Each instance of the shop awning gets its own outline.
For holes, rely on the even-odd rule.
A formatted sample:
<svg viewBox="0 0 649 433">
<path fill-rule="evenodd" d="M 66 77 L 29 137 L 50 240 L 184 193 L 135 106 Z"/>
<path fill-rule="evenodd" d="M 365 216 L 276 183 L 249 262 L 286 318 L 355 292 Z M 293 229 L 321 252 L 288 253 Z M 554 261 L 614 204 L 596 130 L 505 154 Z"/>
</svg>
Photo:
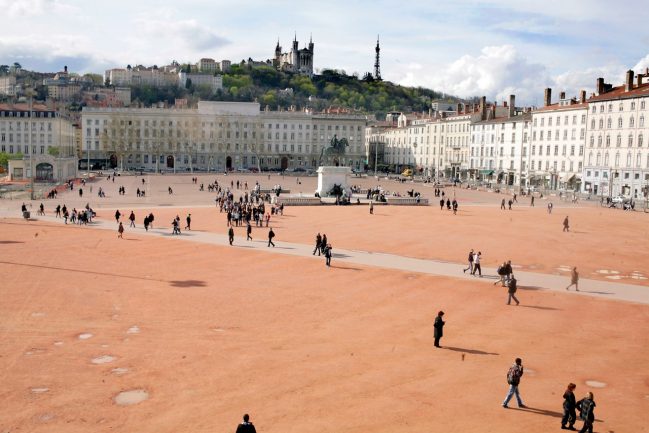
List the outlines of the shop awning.
<svg viewBox="0 0 649 433">
<path fill-rule="evenodd" d="M 490 176 L 495 172 L 492 170 L 480 170 L 480 174 L 483 175 Z"/>
<path fill-rule="evenodd" d="M 561 182 L 566 183 L 570 182 L 575 176 L 574 174 L 568 173 L 561 178 Z"/>
</svg>

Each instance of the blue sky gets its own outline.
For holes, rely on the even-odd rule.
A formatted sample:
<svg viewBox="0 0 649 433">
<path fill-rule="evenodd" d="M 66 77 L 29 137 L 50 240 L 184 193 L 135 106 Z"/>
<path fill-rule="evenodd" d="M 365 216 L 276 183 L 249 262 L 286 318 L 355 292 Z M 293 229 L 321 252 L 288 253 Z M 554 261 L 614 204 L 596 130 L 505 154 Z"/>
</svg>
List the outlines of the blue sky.
<svg viewBox="0 0 649 433">
<path fill-rule="evenodd" d="M 639 1 L 617 0 L 614 12 L 609 0 L 558 0 L 528 1 L 512 0 L 432 2 L 428 1 L 330 1 L 241 0 L 237 2 L 214 0 L 186 0 L 182 2 L 143 0 L 101 2 L 94 0 L 0 0 L 0 64 L 10 64 L 18 60 L 25 68 L 43 71 L 56 71 L 68 64 L 70 71 L 103 73 L 105 69 L 133 64 L 162 65 L 173 61 L 194 62 L 203 57 L 236 61 L 249 58 L 264 60 L 271 57 L 278 37 L 284 49 L 288 50 L 295 32 L 302 48 L 313 35 L 316 69 L 334 68 L 361 75 L 373 69 L 376 35 L 381 34 L 381 64 L 383 78 L 403 85 L 422 86 L 461 96 L 485 95 L 491 100 L 503 100 L 511 93 L 516 94 L 518 103 L 540 105 L 545 86 L 574 95 L 581 89 L 592 91 L 597 77 L 602 76 L 609 82 L 620 83 L 627 68 L 649 68 L 649 29 L 645 5 Z"/>
</svg>

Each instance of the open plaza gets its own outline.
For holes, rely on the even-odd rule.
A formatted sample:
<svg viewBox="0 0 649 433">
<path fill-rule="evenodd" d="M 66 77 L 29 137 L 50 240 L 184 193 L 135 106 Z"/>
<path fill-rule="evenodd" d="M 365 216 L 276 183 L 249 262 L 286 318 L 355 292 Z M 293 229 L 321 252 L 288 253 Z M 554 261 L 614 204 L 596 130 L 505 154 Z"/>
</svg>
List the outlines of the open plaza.
<svg viewBox="0 0 649 433">
<path fill-rule="evenodd" d="M 564 390 L 575 382 L 577 400 L 590 391 L 596 396 L 594 432 L 645 432 L 645 412 L 649 405 L 649 337 L 645 331 L 649 323 L 648 212 L 606 208 L 598 200 L 573 202 L 556 196 L 519 196 L 510 208 L 500 209 L 513 195 L 445 186 L 443 198 L 458 201 L 458 213 L 440 207 L 434 184 L 406 182 L 370 176 L 348 178 L 360 190 L 380 188 L 387 197 L 418 192 L 430 205 L 399 206 L 374 203 L 372 215 L 365 194 L 353 197 L 350 205 L 287 206 L 261 227 L 252 223 L 252 240 L 246 240 L 246 224 L 234 227 L 234 242 L 229 246 L 226 212 L 220 212 L 209 184 L 231 189 L 236 201 L 259 184 L 263 191 L 280 186 L 294 196 L 314 197 L 317 177 L 247 174 L 121 175 L 109 180 L 105 174 L 49 199 L 24 201 L 31 218 L 21 216 L 22 200 L 0 199 L 0 378 L 0 432 L 227 432 L 247 412 L 260 432 L 499 432 L 546 432 L 560 429 Z M 526 368 L 519 387 L 526 408 L 501 406 L 509 387 L 505 376 L 517 357 Z M 497 283 L 497 266 L 511 259 L 521 305 L 507 305 L 508 289 Z M 56 205 L 79 210 L 87 205 L 97 214 L 87 226 L 54 217 Z M 330 268 L 314 250 L 316 234 L 326 234 L 333 252 Z M 463 271 L 470 249 L 482 252 L 482 278 Z M 440 310 L 446 323 L 440 349 L 433 346 L 433 323 Z M 574 266 L 579 272 L 579 292 L 567 289 Z M 143 218 L 153 212 L 154 225 L 145 232 Z M 179 216 L 181 235 L 172 235 L 172 221 Z M 117 209 L 124 224 L 123 238 L 118 238 Z M 273 227 L 275 247 L 268 247 L 268 230 Z M 135 228 L 129 227 L 129 213 L 135 213 Z M 571 224 L 568 232 L 562 229 L 566 216 Z M 36 215 L 42 202 L 46 215 Z M 191 214 L 191 231 L 184 228 Z"/>
</svg>

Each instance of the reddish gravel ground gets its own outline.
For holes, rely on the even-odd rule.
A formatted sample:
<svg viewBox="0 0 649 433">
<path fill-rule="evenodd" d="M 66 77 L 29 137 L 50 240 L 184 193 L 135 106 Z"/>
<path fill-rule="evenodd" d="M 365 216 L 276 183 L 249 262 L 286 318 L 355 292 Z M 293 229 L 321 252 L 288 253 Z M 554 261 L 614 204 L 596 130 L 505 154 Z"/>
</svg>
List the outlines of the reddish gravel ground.
<svg viewBox="0 0 649 433">
<path fill-rule="evenodd" d="M 567 383 L 576 382 L 578 398 L 590 389 L 597 400 L 595 432 L 643 432 L 649 399 L 649 335 L 649 306 L 521 288 L 521 307 L 507 306 L 504 289 L 466 281 L 338 263 L 326 270 L 321 259 L 304 258 L 148 236 L 127 228 L 124 241 L 111 232 L 45 222 L 2 219 L 0 223 L 0 374 L 0 432 L 43 432 L 134 431 L 146 433 L 232 431 L 247 411 L 260 432 L 499 432 L 546 432 L 559 429 L 563 391 Z M 366 206 L 291 208 L 272 220 L 278 242 L 312 243 L 317 230 L 327 234 L 335 247 L 383 252 L 461 262 L 470 247 L 482 250 L 487 266 L 507 258 L 527 269 L 556 274 L 558 267 L 577 265 L 584 277 L 622 276 L 625 283 L 647 284 L 628 277 L 646 267 L 647 214 L 604 209 L 588 204 L 576 206 L 559 203 L 549 216 L 541 199 L 533 209 L 526 200 L 511 211 L 499 211 L 500 194 L 459 191 L 460 211 L 457 216 L 435 207 L 377 207 L 371 217 Z M 226 234 L 225 216 L 210 206 L 213 194 L 198 191 L 187 177 L 148 177 L 149 198 L 138 200 L 131 194 L 140 178 L 122 178 L 115 185 L 100 181 L 110 194 L 104 201 L 67 192 L 56 201 L 79 207 L 89 200 L 102 218 L 111 219 L 116 206 L 126 213 L 133 207 L 140 223 L 145 211 L 154 210 L 157 226 L 167 226 L 173 216 L 192 212 L 194 229 Z M 514 358 L 521 357 L 526 368 L 520 389 L 528 410 L 500 407 L 507 390 L 505 375 Z M 441 308 L 447 322 L 441 350 L 432 346 L 432 321 Z M 120 391 L 146 390 L 148 399 L 125 407 L 114 402 Z M 570 215 L 571 233 L 561 233 L 561 220 Z M 404 191 L 413 185 L 382 181 L 392 188 Z M 128 196 L 113 194 L 120 182 L 127 186 Z M 265 238 L 265 230 L 254 228 L 255 239 Z M 415 188 L 429 195 L 433 188 L 415 184 Z M 0 208 L 13 209 L 20 204 L 4 201 Z M 166 194 L 167 183 L 174 184 L 174 196 Z M 601 274 L 596 270 L 613 270 L 620 274 Z M 312 189 L 313 177 L 301 184 Z M 57 203 L 46 201 L 48 212 Z"/>
</svg>

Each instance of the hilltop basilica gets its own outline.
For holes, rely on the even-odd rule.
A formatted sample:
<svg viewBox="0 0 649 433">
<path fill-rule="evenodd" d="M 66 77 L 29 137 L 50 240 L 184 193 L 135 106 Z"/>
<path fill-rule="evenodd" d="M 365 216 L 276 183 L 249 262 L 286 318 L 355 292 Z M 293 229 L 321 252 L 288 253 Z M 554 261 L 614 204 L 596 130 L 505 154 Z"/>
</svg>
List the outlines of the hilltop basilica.
<svg viewBox="0 0 649 433">
<path fill-rule="evenodd" d="M 286 53 L 282 53 L 282 49 L 278 41 L 275 50 L 275 55 L 273 61 L 273 66 L 279 70 L 306 75 L 310 77 L 313 76 L 313 63 L 314 45 L 311 39 L 308 45 L 309 46 L 302 49 L 298 49 L 298 42 L 295 35 L 291 51 Z"/>
</svg>

